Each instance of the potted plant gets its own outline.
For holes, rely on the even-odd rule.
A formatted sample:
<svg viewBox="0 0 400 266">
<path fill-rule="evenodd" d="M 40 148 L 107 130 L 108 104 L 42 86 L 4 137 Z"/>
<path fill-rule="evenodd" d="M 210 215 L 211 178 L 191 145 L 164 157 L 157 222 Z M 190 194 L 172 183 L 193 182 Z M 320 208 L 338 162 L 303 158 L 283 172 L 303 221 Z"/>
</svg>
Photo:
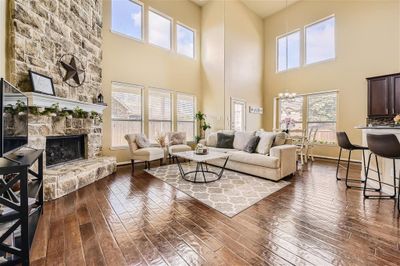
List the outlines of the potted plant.
<svg viewBox="0 0 400 266">
<path fill-rule="evenodd" d="M 196 143 L 199 143 L 200 139 L 204 138 L 206 130 L 211 128 L 211 126 L 210 124 L 206 122 L 206 115 L 200 111 L 198 111 L 195 115 L 195 119 L 197 120 L 199 127 L 199 131 L 200 135 L 199 136 L 195 136 Z"/>
<path fill-rule="evenodd" d="M 295 126 L 295 122 L 294 119 L 290 118 L 291 117 L 286 117 L 286 118 L 282 120 L 282 122 L 285 126 L 285 130 L 284 128 L 283 132 L 288 133 L 289 133 L 289 130 Z"/>
</svg>

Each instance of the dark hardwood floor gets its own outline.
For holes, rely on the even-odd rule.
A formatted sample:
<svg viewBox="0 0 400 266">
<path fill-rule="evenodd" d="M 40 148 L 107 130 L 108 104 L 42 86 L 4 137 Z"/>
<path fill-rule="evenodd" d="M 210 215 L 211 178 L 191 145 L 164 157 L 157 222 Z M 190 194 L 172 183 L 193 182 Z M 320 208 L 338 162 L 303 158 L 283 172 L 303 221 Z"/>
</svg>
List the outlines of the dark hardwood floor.
<svg viewBox="0 0 400 266">
<path fill-rule="evenodd" d="M 130 167 L 121 167 L 116 174 L 99 181 L 65 197 L 45 204 L 44 214 L 41 218 L 32 248 L 31 265 L 187 265 L 385 265 L 400 265 L 400 220 L 394 200 L 364 200 L 360 191 L 352 189 L 346 190 L 344 184 L 335 180 L 335 164 L 331 162 L 315 161 L 289 180 L 291 184 L 264 199 L 233 218 L 229 218 L 212 209 L 161 181 L 140 170 L 136 170 L 134 178 L 130 173 Z M 351 174 L 354 178 L 359 174 L 359 166 L 353 165 Z"/>
</svg>

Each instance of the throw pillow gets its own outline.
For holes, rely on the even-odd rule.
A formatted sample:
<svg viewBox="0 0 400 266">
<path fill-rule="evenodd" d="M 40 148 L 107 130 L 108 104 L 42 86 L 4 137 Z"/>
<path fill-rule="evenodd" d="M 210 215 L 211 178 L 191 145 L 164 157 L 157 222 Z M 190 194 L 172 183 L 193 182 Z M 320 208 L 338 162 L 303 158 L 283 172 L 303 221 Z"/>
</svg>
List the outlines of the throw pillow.
<svg viewBox="0 0 400 266">
<path fill-rule="evenodd" d="M 169 145 L 176 145 L 185 144 L 186 140 L 186 133 L 184 132 L 171 132 L 169 136 Z"/>
<path fill-rule="evenodd" d="M 275 139 L 273 145 L 271 146 L 277 146 L 284 145 L 286 141 L 287 137 L 287 133 L 283 132 L 282 132 L 275 134 Z"/>
<path fill-rule="evenodd" d="M 263 132 L 258 134 L 260 138 L 260 140 L 257 147 L 256 152 L 260 154 L 264 154 L 265 155 L 269 153 L 270 148 L 271 148 L 275 138 L 275 133 L 271 132 Z"/>
<path fill-rule="evenodd" d="M 258 136 L 255 136 L 251 137 L 251 138 L 246 145 L 244 149 L 245 152 L 249 153 L 253 153 L 255 152 L 257 147 L 260 140 L 260 137 Z"/>
<path fill-rule="evenodd" d="M 235 135 L 233 144 L 233 148 L 239 150 L 244 150 L 244 149 L 246 145 L 253 136 L 255 136 L 255 132 L 248 132 L 236 131 L 234 135 Z"/>
<path fill-rule="evenodd" d="M 206 145 L 210 147 L 216 147 L 217 143 L 217 134 L 218 133 L 215 132 L 211 133 L 207 136 L 206 141 Z"/>
<path fill-rule="evenodd" d="M 146 136 L 143 134 L 139 134 L 137 135 L 136 136 L 136 143 L 139 148 L 145 148 L 150 146 L 150 143 Z"/>
<path fill-rule="evenodd" d="M 221 133 L 217 133 L 217 143 L 216 147 L 219 148 L 233 149 L 233 147 L 234 135 L 232 135 Z"/>
</svg>

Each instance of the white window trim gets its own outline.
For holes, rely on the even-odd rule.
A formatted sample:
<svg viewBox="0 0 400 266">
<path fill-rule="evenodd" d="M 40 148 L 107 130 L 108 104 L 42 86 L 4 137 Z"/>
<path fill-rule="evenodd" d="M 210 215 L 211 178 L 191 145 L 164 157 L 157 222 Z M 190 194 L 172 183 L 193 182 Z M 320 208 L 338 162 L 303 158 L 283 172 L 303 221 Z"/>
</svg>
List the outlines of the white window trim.
<svg viewBox="0 0 400 266">
<path fill-rule="evenodd" d="M 142 135 L 144 131 L 144 122 L 145 124 L 144 117 L 144 103 L 145 105 L 144 98 L 144 93 L 145 87 L 144 85 L 132 83 L 115 81 L 111 81 L 111 94 L 112 92 L 112 85 L 114 84 L 118 84 L 131 87 L 140 88 L 141 94 L 141 131 Z M 110 138 L 110 150 L 126 150 L 130 147 L 129 146 L 128 144 L 120 146 L 113 146 L 112 143 L 112 139 L 113 135 L 111 131 Z M 113 120 L 112 117 L 112 109 L 111 111 L 111 120 L 110 118 L 111 124 Z M 110 127 L 111 129 L 111 125 L 110 123 Z"/>
<path fill-rule="evenodd" d="M 184 24 L 179 21 L 176 21 L 175 26 L 175 50 L 177 55 L 185 57 L 190 59 L 195 60 L 197 59 L 196 52 L 197 54 L 196 44 L 197 38 L 197 34 L 196 30 Z M 193 37 L 193 57 L 188 56 L 180 53 L 178 53 L 178 42 L 177 37 L 178 39 L 177 32 L 177 27 L 178 25 L 187 29 L 193 32 L 194 36 Z"/>
<path fill-rule="evenodd" d="M 112 29 L 112 18 L 113 14 L 112 7 L 112 1 L 110 1 L 111 8 L 110 9 L 110 32 L 116 35 L 136 41 L 140 42 L 141 43 L 145 43 L 144 34 L 145 24 L 144 26 L 145 20 L 144 18 L 145 14 L 145 8 L 144 3 L 141 2 L 137 0 L 129 0 L 129 1 L 134 3 L 140 5 L 142 9 L 142 13 L 141 20 L 142 20 L 141 27 L 141 39 L 121 33 Z"/>
<path fill-rule="evenodd" d="M 276 51 L 276 57 L 275 55 L 276 61 L 276 68 L 275 72 L 278 73 L 282 73 L 298 69 L 302 66 L 302 62 L 301 47 L 302 43 L 300 39 L 299 42 L 299 66 L 297 67 L 289 68 L 291 69 L 287 68 L 288 56 L 288 46 L 287 37 L 286 40 L 286 69 L 284 70 L 279 71 L 279 51 L 278 40 L 281 38 L 286 37 L 294 33 L 299 32 L 301 39 L 301 30 L 302 29 L 298 28 L 297 29 L 287 32 L 276 37 L 275 43 Z"/>
<path fill-rule="evenodd" d="M 147 13 L 147 38 L 147 43 L 152 46 L 163 49 L 164 50 L 170 52 L 174 52 L 173 41 L 175 34 L 173 24 L 174 26 L 174 19 L 171 17 L 165 14 L 150 6 L 149 6 L 146 13 Z M 169 49 L 150 42 L 149 37 L 150 26 L 149 25 L 149 13 L 152 12 L 169 20 L 170 22 L 170 47 Z"/>
<path fill-rule="evenodd" d="M 197 96 L 194 94 L 184 92 L 176 91 L 175 92 L 175 97 L 177 100 L 178 94 L 191 96 L 194 97 L 194 115 L 197 113 Z M 194 137 L 193 135 L 194 140 L 192 141 L 187 141 L 190 142 L 195 142 L 195 137 L 197 134 L 197 121 L 194 116 L 194 119 L 193 117 L 194 127 Z M 176 131 L 178 122 L 190 122 L 188 121 L 181 121 L 176 117 L 174 127 Z M 177 116 L 177 101 L 176 99 L 174 107 L 176 116 Z"/>
<path fill-rule="evenodd" d="M 332 15 L 327 16 L 304 26 L 303 31 L 303 43 L 304 61 L 304 66 L 308 66 L 317 65 L 323 63 L 335 61 L 337 57 L 337 35 L 336 18 L 335 14 L 330 14 Z M 316 62 L 311 63 L 307 63 L 307 46 L 306 48 L 307 42 L 307 38 L 306 29 L 311 26 L 332 18 L 332 17 L 335 18 L 334 37 L 334 57 L 332 58 L 326 59 Z"/>
<path fill-rule="evenodd" d="M 233 130 L 233 115 L 234 117 L 233 108 L 233 103 L 236 102 L 244 103 L 244 130 L 242 131 L 246 131 L 247 129 L 247 102 L 246 100 L 237 98 L 231 97 L 230 104 L 230 130 Z"/>
</svg>

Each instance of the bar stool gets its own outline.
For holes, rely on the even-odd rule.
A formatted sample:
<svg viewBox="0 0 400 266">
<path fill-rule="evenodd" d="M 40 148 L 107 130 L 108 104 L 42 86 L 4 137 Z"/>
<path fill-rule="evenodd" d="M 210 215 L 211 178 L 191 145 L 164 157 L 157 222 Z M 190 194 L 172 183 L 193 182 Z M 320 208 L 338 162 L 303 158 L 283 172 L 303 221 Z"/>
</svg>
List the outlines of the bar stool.
<svg viewBox="0 0 400 266">
<path fill-rule="evenodd" d="M 339 156 L 337 164 L 336 175 L 336 179 L 338 180 L 342 180 L 342 179 L 338 177 L 338 175 L 340 163 L 342 151 L 343 149 L 349 151 L 349 154 L 347 162 L 347 166 L 345 182 L 347 188 L 354 188 L 363 189 L 363 187 L 356 186 L 352 186 L 347 183 L 352 182 L 357 182 L 361 183 L 365 182 L 363 180 L 353 179 L 349 179 L 348 176 L 352 151 L 360 150 L 362 151 L 364 166 L 365 168 L 365 156 L 364 151 L 369 149 L 366 147 L 352 144 L 349 139 L 346 133 L 347 132 L 338 132 L 336 133 L 337 139 L 337 141 L 340 148 Z"/>
<path fill-rule="evenodd" d="M 367 134 L 367 141 L 368 147 L 371 152 L 368 159 L 368 164 L 366 174 L 366 178 L 364 186 L 364 191 L 363 193 L 365 198 L 386 199 L 384 198 L 392 199 L 396 197 L 396 169 L 395 160 L 400 158 L 400 144 L 397 138 L 394 134 L 387 134 L 383 135 Z M 381 182 L 381 178 L 378 161 L 378 156 L 389 159 L 393 159 L 393 189 L 394 191 L 392 195 L 366 195 L 368 175 L 370 165 L 371 157 L 374 153 L 375 157 L 377 169 L 377 171 L 379 186 L 379 190 L 382 187 Z M 399 192 L 398 203 L 398 207 L 400 211 L 400 194 Z M 400 189 L 400 183 L 399 185 L 399 191 Z"/>
</svg>

